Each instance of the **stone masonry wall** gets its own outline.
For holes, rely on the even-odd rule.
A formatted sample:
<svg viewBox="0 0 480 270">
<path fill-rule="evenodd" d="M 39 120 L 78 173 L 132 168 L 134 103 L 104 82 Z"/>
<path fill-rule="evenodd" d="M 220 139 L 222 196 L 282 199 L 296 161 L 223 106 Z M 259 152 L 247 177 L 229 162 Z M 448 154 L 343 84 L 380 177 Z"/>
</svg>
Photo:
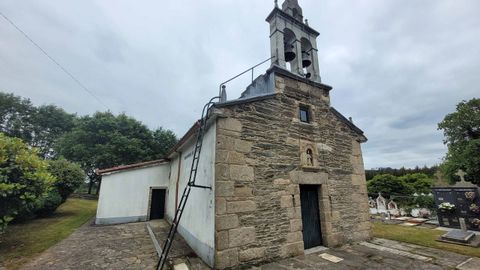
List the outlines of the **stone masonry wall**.
<svg viewBox="0 0 480 270">
<path fill-rule="evenodd" d="M 370 228 L 366 185 L 360 143 L 361 137 L 329 111 L 329 97 L 326 91 L 289 78 L 276 75 L 275 79 L 277 94 L 274 98 L 220 108 L 225 116 L 217 120 L 217 137 L 215 170 L 216 200 L 216 252 L 215 265 L 217 269 L 245 267 L 282 258 L 303 254 L 303 240 L 299 184 L 321 184 L 319 195 L 321 226 L 324 245 L 334 246 L 370 238 Z M 306 145 L 315 145 L 315 168 L 304 168 L 301 151 Z M 312 119 L 311 123 L 303 123 L 298 120 L 299 104 L 309 106 Z"/>
</svg>

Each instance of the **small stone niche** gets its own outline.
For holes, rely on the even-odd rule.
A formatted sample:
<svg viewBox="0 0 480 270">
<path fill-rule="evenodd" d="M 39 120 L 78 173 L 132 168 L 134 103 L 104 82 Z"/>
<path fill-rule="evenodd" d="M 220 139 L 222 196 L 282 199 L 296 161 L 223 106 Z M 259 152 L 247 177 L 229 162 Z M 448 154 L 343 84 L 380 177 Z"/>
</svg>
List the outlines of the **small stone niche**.
<svg viewBox="0 0 480 270">
<path fill-rule="evenodd" d="M 300 150 L 301 166 L 303 170 L 308 171 L 317 171 L 320 169 L 319 165 L 317 148 L 316 148 L 314 143 L 303 141 L 305 142 L 301 142 L 300 146 Z"/>
</svg>

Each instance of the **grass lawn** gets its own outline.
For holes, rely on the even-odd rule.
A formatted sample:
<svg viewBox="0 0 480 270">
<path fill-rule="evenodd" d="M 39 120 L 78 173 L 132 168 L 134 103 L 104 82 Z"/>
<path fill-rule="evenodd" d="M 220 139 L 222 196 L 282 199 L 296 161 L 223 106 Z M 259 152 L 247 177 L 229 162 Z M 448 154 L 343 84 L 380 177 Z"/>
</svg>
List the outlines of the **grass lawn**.
<svg viewBox="0 0 480 270">
<path fill-rule="evenodd" d="M 453 252 L 470 256 L 480 257 L 480 248 L 476 248 L 459 245 L 444 243 L 435 240 L 445 233 L 445 231 L 414 227 L 406 227 L 398 225 L 390 225 L 379 222 L 373 222 L 373 232 L 375 237 L 388 239 L 424 246 Z"/>
<path fill-rule="evenodd" d="M 80 199 L 68 199 L 65 203 L 61 205 L 51 217 L 32 220 L 19 224 L 13 224 L 8 226 L 6 232 L 0 236 L 0 267 L 3 266 L 9 269 L 17 269 L 34 257 L 55 244 L 69 236 L 73 231 L 92 218 L 95 214 L 97 205 L 97 201 Z"/>
</svg>

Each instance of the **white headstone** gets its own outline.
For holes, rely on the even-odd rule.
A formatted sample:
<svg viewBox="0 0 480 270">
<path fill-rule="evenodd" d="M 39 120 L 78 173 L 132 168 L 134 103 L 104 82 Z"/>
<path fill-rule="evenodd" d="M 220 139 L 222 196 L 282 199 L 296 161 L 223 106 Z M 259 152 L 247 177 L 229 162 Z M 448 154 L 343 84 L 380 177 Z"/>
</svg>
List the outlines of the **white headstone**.
<svg viewBox="0 0 480 270">
<path fill-rule="evenodd" d="M 386 213 L 387 208 L 386 203 L 386 201 L 384 197 L 383 197 L 380 192 L 376 200 L 376 204 L 377 206 L 378 212 L 383 213 L 381 212 Z"/>
</svg>

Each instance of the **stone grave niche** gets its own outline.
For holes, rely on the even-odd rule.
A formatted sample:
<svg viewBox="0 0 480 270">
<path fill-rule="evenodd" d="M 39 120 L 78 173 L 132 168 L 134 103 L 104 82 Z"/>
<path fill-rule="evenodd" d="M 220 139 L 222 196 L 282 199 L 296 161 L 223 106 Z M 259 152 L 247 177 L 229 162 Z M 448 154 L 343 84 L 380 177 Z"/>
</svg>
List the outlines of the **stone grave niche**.
<svg viewBox="0 0 480 270">
<path fill-rule="evenodd" d="M 478 188 L 472 187 L 451 187 L 447 188 L 434 188 L 432 189 L 434 196 L 438 219 L 440 226 L 461 229 L 460 218 L 464 218 L 467 229 L 470 230 L 480 231 L 480 227 L 478 223 L 480 219 L 480 201 Z M 451 210 L 445 210 L 439 209 L 440 203 L 450 203 L 455 205 L 455 208 Z"/>
<path fill-rule="evenodd" d="M 398 207 L 396 203 L 392 200 L 390 200 L 387 205 L 387 208 L 390 214 L 394 216 L 400 216 L 400 212 Z"/>
<path fill-rule="evenodd" d="M 378 193 L 378 196 L 376 200 L 377 212 L 380 213 L 387 213 L 387 209 L 386 200 L 381 194 L 382 193 Z"/>
</svg>

